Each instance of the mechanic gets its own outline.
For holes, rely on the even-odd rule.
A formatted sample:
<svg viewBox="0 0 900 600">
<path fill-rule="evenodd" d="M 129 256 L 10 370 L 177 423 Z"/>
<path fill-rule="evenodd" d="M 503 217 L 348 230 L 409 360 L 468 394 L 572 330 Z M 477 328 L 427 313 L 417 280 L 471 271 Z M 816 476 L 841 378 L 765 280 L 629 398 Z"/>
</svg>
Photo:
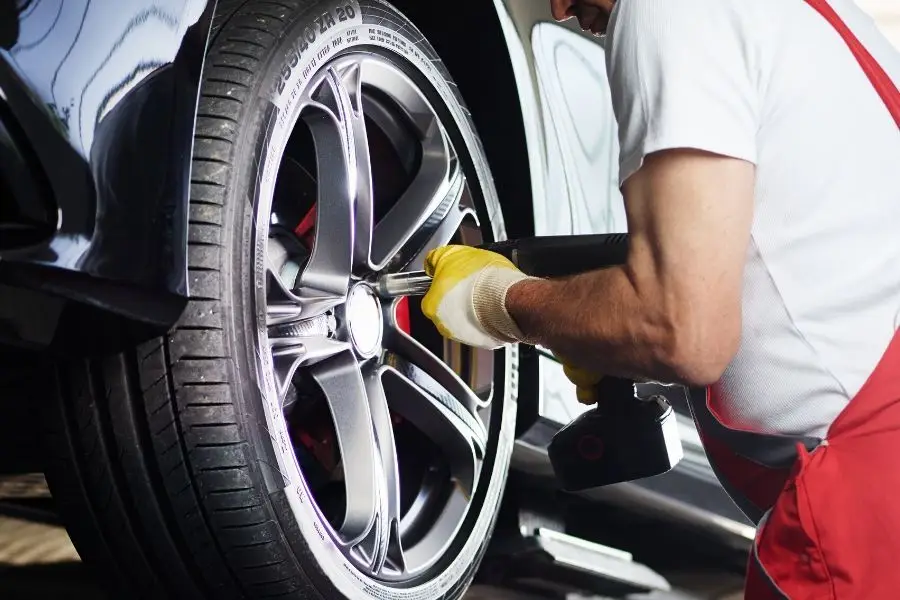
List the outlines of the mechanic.
<svg viewBox="0 0 900 600">
<path fill-rule="evenodd" d="M 426 268 L 435 279 L 422 307 L 446 337 L 487 349 L 518 341 L 545 346 L 561 358 L 582 402 L 593 403 L 592 387 L 603 374 L 707 388 L 706 397 L 692 406 L 706 451 L 724 487 L 759 528 L 747 572 L 746 598 L 845 599 L 879 600 L 900 597 L 900 501 L 900 469 L 894 454 L 900 443 L 900 230 L 900 55 L 850 0 L 618 0 L 550 0 L 555 19 L 578 18 L 582 29 L 605 35 L 606 64 L 620 144 L 619 184 L 624 197 L 630 241 L 627 264 L 562 280 L 528 278 L 498 254 L 460 246 L 445 246 L 430 253 Z"/>
</svg>

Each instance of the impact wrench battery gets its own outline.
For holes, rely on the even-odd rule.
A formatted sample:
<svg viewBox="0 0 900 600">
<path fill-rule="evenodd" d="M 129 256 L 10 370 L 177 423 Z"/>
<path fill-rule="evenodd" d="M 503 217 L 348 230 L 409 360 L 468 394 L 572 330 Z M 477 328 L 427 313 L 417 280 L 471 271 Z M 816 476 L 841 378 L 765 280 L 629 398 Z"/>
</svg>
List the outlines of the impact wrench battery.
<svg viewBox="0 0 900 600">
<path fill-rule="evenodd" d="M 605 376 L 597 385 L 597 406 L 583 413 L 556 434 L 548 447 L 548 454 L 557 479 L 563 489 L 574 492 L 658 475 L 669 471 L 681 460 L 683 453 L 674 410 L 662 395 L 640 396 L 633 381 Z M 537 277 L 558 278 L 623 264 L 627 257 L 627 234 L 610 234 L 534 237 L 487 244 L 480 247 L 504 255 L 522 272 Z M 432 280 L 424 271 L 381 276 L 376 285 L 376 292 L 384 298 L 426 295 Z"/>
</svg>

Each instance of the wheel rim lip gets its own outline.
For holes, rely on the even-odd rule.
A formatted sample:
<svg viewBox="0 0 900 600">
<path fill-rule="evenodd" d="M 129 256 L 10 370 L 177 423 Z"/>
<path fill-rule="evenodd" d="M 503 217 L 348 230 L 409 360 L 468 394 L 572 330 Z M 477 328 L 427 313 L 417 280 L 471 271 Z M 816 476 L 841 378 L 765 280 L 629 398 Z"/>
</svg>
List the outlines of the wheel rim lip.
<svg viewBox="0 0 900 600">
<path fill-rule="evenodd" d="M 468 498 L 464 512 L 454 516 L 456 524 L 451 533 L 447 536 L 439 550 L 434 553 L 430 560 L 425 560 L 415 572 L 409 572 L 401 579 L 393 579 L 386 573 L 381 577 L 375 576 L 377 580 L 386 583 L 401 583 L 406 580 L 412 580 L 431 568 L 439 561 L 444 559 L 449 547 L 456 539 L 464 522 L 475 504 L 474 499 Z M 265 278 L 265 272 L 259 274 L 259 269 L 254 269 L 257 284 L 256 288 L 257 322 L 264 324 L 258 327 L 257 342 L 260 348 L 268 348 L 269 334 L 268 330 L 265 326 L 265 316 L 261 311 L 266 311 L 266 292 L 264 282 L 260 287 L 260 275 Z M 266 408 L 266 415 L 271 424 L 271 416 L 279 417 L 271 414 L 271 404 L 265 401 L 265 396 L 272 396 L 272 356 L 268 351 L 259 352 L 261 360 L 257 363 L 257 367 L 260 372 L 261 390 Z M 395 71 L 402 77 L 407 79 L 411 87 L 415 88 L 424 102 L 431 103 L 425 92 L 396 67 L 388 62 L 383 56 L 356 51 L 352 51 L 335 57 L 321 68 L 322 73 L 326 70 L 327 66 L 347 57 L 355 55 L 364 55 L 366 60 L 375 61 L 381 65 Z M 312 498 L 312 494 L 305 474 L 297 462 L 296 455 L 292 452 L 287 453 L 293 461 L 294 471 L 298 477 L 291 480 L 282 472 L 285 481 L 294 483 L 298 494 Z M 265 247 L 260 245 L 260 241 L 268 239 L 268 219 L 262 219 L 258 218 L 255 233 L 257 239 L 256 250 L 256 256 L 266 255 Z M 330 537 L 341 546 L 342 541 L 338 532 L 331 527 L 317 502 L 313 501 L 312 506 L 318 518 L 327 530 Z M 296 126 L 302 111 L 296 110 L 285 129 L 286 133 L 285 142 Z M 269 193 L 259 195 L 266 198 L 266 211 L 271 213 L 274 187 Z M 284 156 L 284 144 L 280 148 L 276 148 L 278 164 Z M 317 73 L 307 83 L 307 87 L 313 86 L 320 77 Z M 382 303 L 380 305 L 393 315 L 393 304 Z M 436 120 L 443 126 L 440 116 L 431 108 Z M 387 261 L 385 260 L 374 264 L 382 268 L 386 267 Z M 478 468 L 483 468 L 492 461 L 483 460 Z M 383 322 L 379 320 L 380 329 L 383 337 Z M 350 286 L 351 290 L 360 285 L 366 285 L 358 283 Z M 436 531 L 436 522 L 432 524 L 432 531 Z M 368 573 L 361 569 L 367 576 L 373 577 L 373 573 Z M 478 180 L 477 173 L 472 173 L 471 176 Z M 466 146 L 464 151 L 469 154 L 470 148 Z M 454 122 L 451 126 L 455 128 L 459 126 Z M 271 145 L 267 152 L 273 152 Z M 294 511 L 295 518 L 300 516 Z M 285 416 L 280 415 L 283 422 Z M 440 93 L 434 96 L 440 98 Z M 441 103 L 446 101 L 441 97 Z M 276 451 L 279 446 L 276 442 Z M 486 454 L 482 459 L 487 459 Z M 357 563 L 350 557 L 352 562 Z"/>
</svg>

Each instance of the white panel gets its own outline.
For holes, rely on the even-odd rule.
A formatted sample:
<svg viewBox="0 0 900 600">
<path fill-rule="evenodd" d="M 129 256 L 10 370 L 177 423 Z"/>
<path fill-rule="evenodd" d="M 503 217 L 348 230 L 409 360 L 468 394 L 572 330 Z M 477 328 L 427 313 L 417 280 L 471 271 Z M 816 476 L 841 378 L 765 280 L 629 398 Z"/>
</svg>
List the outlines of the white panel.
<svg viewBox="0 0 900 600">
<path fill-rule="evenodd" d="M 545 22 L 537 24 L 532 31 L 532 42 L 537 78 L 540 88 L 547 145 L 547 177 L 549 190 L 567 190 L 562 198 L 548 198 L 547 206 L 535 206 L 536 229 L 538 235 L 619 232 L 626 230 L 624 207 L 617 185 L 618 163 L 618 142 L 605 65 L 605 52 L 600 44 L 559 25 Z"/>
</svg>

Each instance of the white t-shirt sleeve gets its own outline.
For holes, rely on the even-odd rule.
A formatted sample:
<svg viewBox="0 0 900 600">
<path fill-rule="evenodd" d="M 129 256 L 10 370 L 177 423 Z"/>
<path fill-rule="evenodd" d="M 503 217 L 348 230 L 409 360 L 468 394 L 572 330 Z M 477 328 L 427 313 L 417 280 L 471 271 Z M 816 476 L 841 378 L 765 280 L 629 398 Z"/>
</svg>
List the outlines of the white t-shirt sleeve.
<svg viewBox="0 0 900 600">
<path fill-rule="evenodd" d="M 607 40 L 607 69 L 612 93 L 613 107 L 619 126 L 620 158 L 620 185 L 640 168 L 647 155 L 667 149 L 690 148 L 755 162 L 760 98 L 757 81 L 756 41 L 752 38 L 754 28 L 746 13 L 737 13 L 733 3 L 716 0 L 619 0 L 611 21 Z"/>
</svg>

